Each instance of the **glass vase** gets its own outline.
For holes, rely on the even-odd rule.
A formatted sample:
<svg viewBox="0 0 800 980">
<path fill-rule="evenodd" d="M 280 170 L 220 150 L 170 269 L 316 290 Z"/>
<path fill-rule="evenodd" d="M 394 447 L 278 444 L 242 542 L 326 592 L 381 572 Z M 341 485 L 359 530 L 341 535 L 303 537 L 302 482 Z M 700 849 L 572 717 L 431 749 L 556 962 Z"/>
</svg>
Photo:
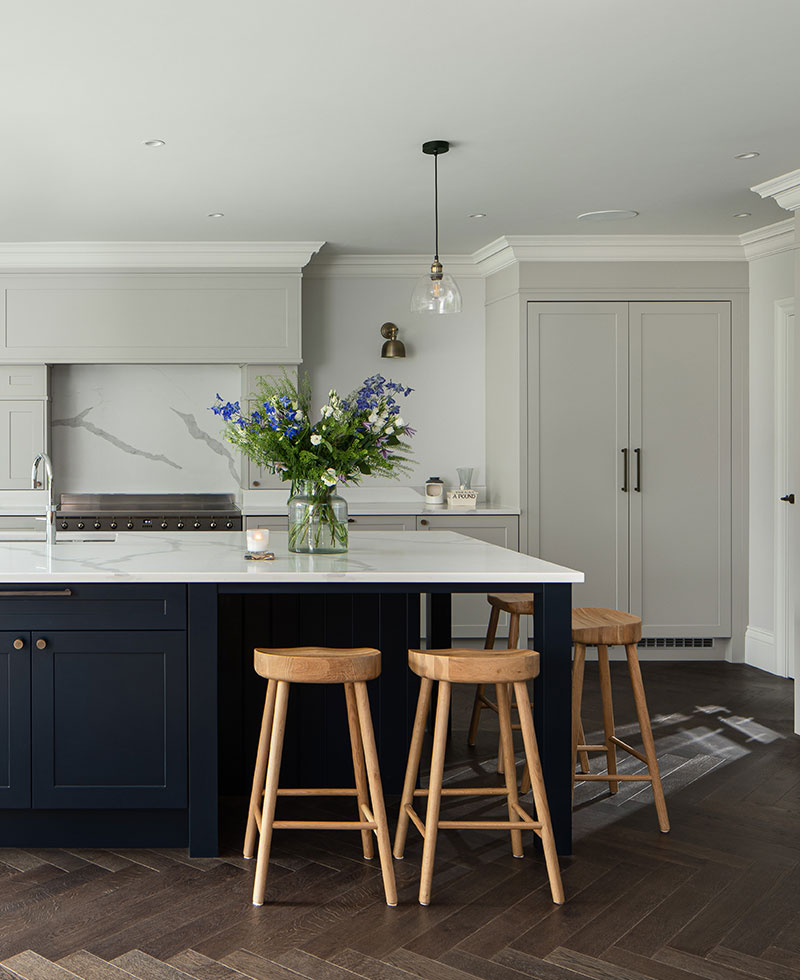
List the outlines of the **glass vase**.
<svg viewBox="0 0 800 980">
<path fill-rule="evenodd" d="M 301 481 L 297 486 L 288 503 L 289 552 L 317 554 L 333 554 L 346 552 L 348 548 L 348 513 L 346 501 L 331 487 L 311 481 Z"/>
</svg>

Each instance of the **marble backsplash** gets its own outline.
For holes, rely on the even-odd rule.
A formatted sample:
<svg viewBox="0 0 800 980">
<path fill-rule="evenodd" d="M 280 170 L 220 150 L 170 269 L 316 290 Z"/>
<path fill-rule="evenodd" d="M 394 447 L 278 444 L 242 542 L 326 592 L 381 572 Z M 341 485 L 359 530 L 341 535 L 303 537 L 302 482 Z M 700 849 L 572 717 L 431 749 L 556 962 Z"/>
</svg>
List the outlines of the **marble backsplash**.
<svg viewBox="0 0 800 980">
<path fill-rule="evenodd" d="M 234 492 L 239 489 L 238 459 L 232 447 L 222 440 L 220 420 L 209 409 L 217 391 L 234 401 L 240 392 L 240 369 L 235 365 L 55 365 L 51 375 L 51 450 L 58 492 Z"/>
</svg>

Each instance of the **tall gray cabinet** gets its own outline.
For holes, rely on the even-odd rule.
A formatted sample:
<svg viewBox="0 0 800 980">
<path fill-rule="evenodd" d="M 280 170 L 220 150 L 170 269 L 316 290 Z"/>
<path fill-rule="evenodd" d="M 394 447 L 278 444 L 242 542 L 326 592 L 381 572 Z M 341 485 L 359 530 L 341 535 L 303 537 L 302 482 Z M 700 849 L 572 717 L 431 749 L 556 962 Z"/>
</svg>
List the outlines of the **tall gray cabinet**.
<svg viewBox="0 0 800 980">
<path fill-rule="evenodd" d="M 723 638 L 731 635 L 731 317 L 730 302 L 561 302 L 528 304 L 528 486 L 529 552 L 585 571 L 586 583 L 574 587 L 573 604 L 620 608 L 642 616 L 646 637 Z"/>
</svg>

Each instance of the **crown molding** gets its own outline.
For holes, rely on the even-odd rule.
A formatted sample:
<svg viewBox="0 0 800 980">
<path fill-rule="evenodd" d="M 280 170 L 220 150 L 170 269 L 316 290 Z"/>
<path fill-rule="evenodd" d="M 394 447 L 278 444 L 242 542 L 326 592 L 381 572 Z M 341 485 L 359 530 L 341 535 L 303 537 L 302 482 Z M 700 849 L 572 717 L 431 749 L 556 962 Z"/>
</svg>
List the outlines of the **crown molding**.
<svg viewBox="0 0 800 980">
<path fill-rule="evenodd" d="M 764 198 L 773 198 L 782 208 L 792 211 L 800 210 L 800 169 L 791 172 L 758 184 L 750 189 Z"/>
<path fill-rule="evenodd" d="M 592 236 L 584 235 L 563 236 L 506 236 L 490 244 L 478 260 L 493 271 L 513 262 L 630 261 L 744 261 L 744 254 L 738 235 L 692 235 L 682 236 L 660 235 L 651 236 L 637 235 Z"/>
<path fill-rule="evenodd" d="M 796 245 L 795 224 L 794 218 L 788 218 L 775 223 L 740 235 L 739 239 L 743 248 L 744 254 L 748 261 L 795 249 Z"/>
<path fill-rule="evenodd" d="M 50 242 L 0 243 L 0 272 L 48 271 L 123 271 L 240 272 L 300 272 L 325 243 L 321 242 Z"/>
<path fill-rule="evenodd" d="M 432 260 L 431 255 L 397 254 L 340 254 L 322 252 L 304 271 L 304 278 L 417 278 L 429 272 Z M 440 256 L 445 272 L 457 278 L 481 278 L 482 272 L 476 266 L 472 255 L 465 254 Z"/>
</svg>

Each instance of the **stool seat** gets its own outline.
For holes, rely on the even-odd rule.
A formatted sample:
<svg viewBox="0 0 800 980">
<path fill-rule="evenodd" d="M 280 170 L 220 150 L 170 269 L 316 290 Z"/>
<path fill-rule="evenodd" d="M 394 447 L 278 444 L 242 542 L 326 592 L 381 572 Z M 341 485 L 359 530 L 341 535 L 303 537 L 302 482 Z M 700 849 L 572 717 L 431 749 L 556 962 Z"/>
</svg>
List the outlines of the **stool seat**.
<svg viewBox="0 0 800 980">
<path fill-rule="evenodd" d="M 532 594 L 520 593 L 490 593 L 487 597 L 490 605 L 500 610 L 511 614 L 522 615 L 533 615 L 533 598 Z"/>
<path fill-rule="evenodd" d="M 409 667 L 417 676 L 454 683 L 513 683 L 532 679 L 539 675 L 539 652 L 519 649 L 500 651 L 465 649 L 447 649 L 413 650 L 409 651 Z"/>
<path fill-rule="evenodd" d="M 352 648 L 343 649 L 319 647 L 300 647 L 290 649 L 268 648 L 256 648 L 254 652 L 254 665 L 256 673 L 265 678 L 293 683 L 325 683 L 338 684 L 368 681 L 377 678 L 381 671 L 381 652 L 372 648 Z"/>
<path fill-rule="evenodd" d="M 586 607 L 572 609 L 572 642 L 590 646 L 600 645 L 605 646 L 621 645 L 625 646 L 638 643 L 642 635 L 642 622 L 639 617 L 622 611 L 603 608 Z"/>
</svg>

